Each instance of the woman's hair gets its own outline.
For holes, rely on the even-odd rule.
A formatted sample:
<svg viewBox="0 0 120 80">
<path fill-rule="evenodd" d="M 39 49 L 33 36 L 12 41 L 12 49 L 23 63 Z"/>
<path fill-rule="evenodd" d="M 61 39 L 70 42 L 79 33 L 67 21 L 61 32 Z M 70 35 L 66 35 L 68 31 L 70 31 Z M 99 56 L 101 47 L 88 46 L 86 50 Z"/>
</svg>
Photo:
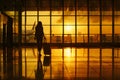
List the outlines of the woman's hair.
<svg viewBox="0 0 120 80">
<path fill-rule="evenodd" d="M 38 25 L 41 25 L 42 27 L 42 22 L 40 21 L 38 21 Z"/>
</svg>

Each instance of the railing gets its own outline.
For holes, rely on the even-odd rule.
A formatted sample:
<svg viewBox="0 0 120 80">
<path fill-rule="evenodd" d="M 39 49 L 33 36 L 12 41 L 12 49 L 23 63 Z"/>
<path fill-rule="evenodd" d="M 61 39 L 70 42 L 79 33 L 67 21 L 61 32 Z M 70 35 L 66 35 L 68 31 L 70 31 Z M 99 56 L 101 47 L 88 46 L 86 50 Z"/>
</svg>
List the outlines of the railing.
<svg viewBox="0 0 120 80">
<path fill-rule="evenodd" d="M 86 34 L 76 34 L 78 35 L 70 34 L 63 34 L 65 35 L 57 34 L 52 35 L 54 34 L 51 35 L 49 34 L 44 35 L 46 36 L 48 44 L 49 43 L 88 43 L 88 35 Z M 25 35 L 22 35 L 22 43 L 36 43 L 36 40 L 34 39 L 34 35 L 27 35 L 25 38 Z M 100 43 L 100 34 L 90 34 L 89 37 L 89 43 Z M 103 34 L 102 33 L 101 38 L 102 43 L 112 43 L 112 34 Z M 114 40 L 115 43 L 120 43 L 120 34 L 114 34 L 114 38 L 113 36 Z M 18 43 L 18 38 L 19 40 L 18 35 L 14 34 L 13 37 L 13 43 Z M 1 40 L 3 40 L 1 36 L 0 40 L 1 38 L 0 43 L 4 42 Z"/>
<path fill-rule="evenodd" d="M 56 34 L 52 35 L 54 34 L 50 35 L 45 35 L 47 39 L 47 42 L 50 43 L 88 43 L 88 35 L 86 34 L 76 34 L 78 35 L 70 34 L 63 34 L 65 35 Z M 120 34 L 115 34 L 114 36 L 113 38 L 112 36 L 112 34 L 103 34 L 102 33 L 101 38 L 102 43 L 112 43 L 112 37 L 113 39 L 114 38 L 114 42 L 116 43 L 120 43 Z M 90 34 L 89 37 L 89 43 L 100 43 L 100 34 Z M 22 35 L 22 43 L 36 43 L 36 40 L 34 39 L 34 35 L 33 35 L 26 36 L 26 40 L 24 35 L 23 37 Z"/>
</svg>

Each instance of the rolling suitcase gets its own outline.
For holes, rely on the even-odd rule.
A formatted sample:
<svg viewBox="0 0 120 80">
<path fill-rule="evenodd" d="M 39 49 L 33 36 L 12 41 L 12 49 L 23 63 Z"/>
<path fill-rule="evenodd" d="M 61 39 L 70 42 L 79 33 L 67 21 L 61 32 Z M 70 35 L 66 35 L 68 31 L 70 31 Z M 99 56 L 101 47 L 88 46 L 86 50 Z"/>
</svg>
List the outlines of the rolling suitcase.
<svg viewBox="0 0 120 80">
<path fill-rule="evenodd" d="M 43 50 L 45 55 L 47 55 L 51 56 L 51 48 L 49 42 L 48 44 L 46 40 L 45 39 L 43 46 Z"/>
</svg>

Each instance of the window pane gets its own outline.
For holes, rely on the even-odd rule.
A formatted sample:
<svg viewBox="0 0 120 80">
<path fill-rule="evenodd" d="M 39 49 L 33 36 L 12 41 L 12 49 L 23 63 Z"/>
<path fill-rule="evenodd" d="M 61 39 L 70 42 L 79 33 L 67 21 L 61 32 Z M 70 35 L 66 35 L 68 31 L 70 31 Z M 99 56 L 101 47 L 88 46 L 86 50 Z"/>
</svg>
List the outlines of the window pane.
<svg viewBox="0 0 120 80">
<path fill-rule="evenodd" d="M 33 25 L 35 21 L 37 25 L 37 16 L 26 16 L 26 23 L 27 25 Z M 22 22 L 23 22 L 23 19 Z M 25 18 L 25 17 L 24 18 Z M 25 20 L 25 19 L 24 19 Z"/>
<path fill-rule="evenodd" d="M 60 16 L 52 16 L 51 21 L 52 19 L 52 25 L 62 25 L 63 23 L 63 19 L 62 15 Z"/>
<path fill-rule="evenodd" d="M 115 26 L 115 34 L 120 34 L 120 26 Z"/>
<path fill-rule="evenodd" d="M 62 15 L 64 13 L 61 11 L 52 11 L 52 13 L 51 11 L 52 15 Z"/>
<path fill-rule="evenodd" d="M 120 15 L 115 15 L 117 16 L 114 16 L 115 25 L 120 25 Z"/>
<path fill-rule="evenodd" d="M 39 20 L 41 21 L 43 25 L 50 25 L 50 16 L 39 16 Z"/>
<path fill-rule="evenodd" d="M 102 25 L 112 25 L 112 16 L 102 16 Z"/>
<path fill-rule="evenodd" d="M 64 34 L 75 34 L 75 27 L 76 26 L 72 25 L 67 24 L 69 25 L 64 25 Z"/>
<path fill-rule="evenodd" d="M 112 26 L 102 26 L 102 35 L 103 33 L 102 38 L 102 42 L 112 42 Z"/>
<path fill-rule="evenodd" d="M 100 32 L 100 27 L 98 26 L 90 26 L 90 34 L 99 34 Z"/>
<path fill-rule="evenodd" d="M 75 16 L 64 16 L 64 24 L 67 25 L 74 25 L 75 23 Z"/>
<path fill-rule="evenodd" d="M 87 18 L 88 20 L 87 16 L 77 16 L 77 25 L 87 25 L 88 23 L 88 21 Z"/>
<path fill-rule="evenodd" d="M 100 21 L 100 16 L 90 16 L 90 25 L 99 25 Z"/>
<path fill-rule="evenodd" d="M 77 42 L 88 42 L 88 35 L 87 37 L 88 29 L 87 31 L 88 27 L 86 26 L 77 26 Z"/>
<path fill-rule="evenodd" d="M 102 34 L 112 34 L 112 26 L 102 26 Z"/>
<path fill-rule="evenodd" d="M 37 15 L 37 11 L 26 11 L 26 15 L 31 15 L 36 16 Z M 25 14 L 25 12 L 22 12 L 22 14 Z"/>
<path fill-rule="evenodd" d="M 62 26 L 61 26 L 52 26 L 52 34 L 61 34 L 62 36 L 63 28 Z"/>
<path fill-rule="evenodd" d="M 88 27 L 86 26 L 77 26 L 77 34 L 87 34 L 88 33 L 88 29 L 87 31 Z"/>
</svg>

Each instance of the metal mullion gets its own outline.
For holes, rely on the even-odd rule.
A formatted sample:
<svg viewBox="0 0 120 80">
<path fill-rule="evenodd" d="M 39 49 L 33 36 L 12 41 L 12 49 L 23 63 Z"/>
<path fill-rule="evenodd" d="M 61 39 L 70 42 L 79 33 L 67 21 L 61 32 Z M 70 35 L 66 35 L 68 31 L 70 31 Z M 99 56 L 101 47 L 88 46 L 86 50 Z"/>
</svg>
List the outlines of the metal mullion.
<svg viewBox="0 0 120 80">
<path fill-rule="evenodd" d="M 37 7 L 37 23 L 39 20 L 39 6 L 40 8 L 39 4 L 40 4 L 39 0 L 37 0 L 37 4 L 38 2 Z"/>
<path fill-rule="evenodd" d="M 100 7 L 100 45 L 102 45 L 102 0 L 99 0 L 100 2 L 99 1 L 100 5 L 99 3 Z M 100 46 L 100 80 L 102 80 L 102 50 Z"/>
<path fill-rule="evenodd" d="M 100 78 L 98 79 L 102 80 L 102 48 L 100 46 L 100 75 L 99 73 L 100 77 L 99 75 Z"/>
<path fill-rule="evenodd" d="M 77 44 L 77 0 L 75 0 L 75 4 L 74 2 L 75 6 L 75 44 Z M 76 74 L 77 76 L 77 49 L 75 47 L 75 80 L 77 79 Z"/>
<path fill-rule="evenodd" d="M 19 6 L 18 17 L 18 34 L 19 32 L 18 37 L 19 35 L 18 39 L 19 37 L 18 45 L 21 46 L 22 44 L 22 11 L 21 6 Z M 22 68 L 22 51 L 20 46 L 19 51 L 19 62 L 18 60 L 19 66 L 19 74 L 21 80 L 22 77 L 22 70 L 21 72 Z"/>
<path fill-rule="evenodd" d="M 18 8 L 14 4 L 14 13 L 13 17 L 14 15 L 14 19 L 13 26 L 14 24 L 13 29 L 16 33 L 16 27 L 15 29 L 16 25 L 16 8 Z M 16 75 L 17 74 L 16 71 L 17 68 L 16 67 L 18 66 L 14 65 L 14 69 L 15 67 L 13 74 Z M 13 35 L 13 38 L 15 41 L 16 44 L 16 39 L 14 39 L 15 34 L 11 34 Z M 16 57 L 15 53 L 13 53 L 13 57 L 15 57 L 16 59 L 17 55 Z M 15 1 L 15 3 L 16 4 L 16 0 Z M 14 45 L 14 40 L 13 43 Z M 17 62 L 16 60 L 15 63 Z M 0 24 L 0 26 L 1 26 L 1 25 Z"/>
<path fill-rule="evenodd" d="M 99 1 L 100 5 L 99 3 L 100 7 L 100 44 L 102 44 L 102 0 L 99 0 L 100 2 Z"/>
<path fill-rule="evenodd" d="M 89 43 L 90 34 L 90 30 L 89 32 L 90 28 L 89 30 L 90 26 L 90 17 L 89 13 L 90 15 L 89 4 L 89 0 L 87 0 L 87 8 L 88 6 L 87 10 L 88 14 L 87 13 L 88 21 L 88 45 L 90 42 Z"/>
<path fill-rule="evenodd" d="M 89 0 L 87 0 L 87 11 L 88 23 L 88 27 L 87 31 L 88 29 L 88 35 L 87 33 L 88 37 L 88 45 L 89 43 Z M 89 80 L 89 64 L 90 66 L 89 61 L 90 63 L 89 56 L 89 46 L 88 49 L 88 56 L 87 57 L 88 59 L 87 64 L 88 62 L 87 67 L 87 80 Z"/>
<path fill-rule="evenodd" d="M 115 71 L 114 60 L 114 48 L 112 48 L 112 80 L 114 80 L 114 76 L 115 72 L 113 71 Z"/>
<path fill-rule="evenodd" d="M 51 45 L 51 41 L 52 37 L 51 39 L 52 30 L 52 26 L 51 28 L 52 24 L 52 0 L 50 0 L 50 43 Z M 52 80 L 52 64 L 50 64 L 50 80 Z M 53 57 L 51 56 L 50 56 L 51 58 Z M 52 60 L 51 59 L 51 61 L 52 61 Z"/>
<path fill-rule="evenodd" d="M 63 21 L 63 25 L 62 26 L 63 26 L 63 33 L 62 33 L 62 44 L 61 45 L 63 46 L 64 45 L 64 0 L 62 0 L 62 18 L 63 18 L 62 21 Z M 63 59 L 63 61 L 62 61 L 62 80 L 64 80 L 64 47 L 62 48 L 62 59 Z M 63 44 L 63 45 L 62 45 Z"/>
<path fill-rule="evenodd" d="M 25 78 L 27 78 L 27 63 L 26 50 L 26 46 L 25 48 Z M 26 0 L 25 1 L 25 44 L 26 42 L 26 21 L 27 23 L 26 14 Z"/>
<path fill-rule="evenodd" d="M 112 44 L 114 44 L 114 10 L 115 12 L 114 7 L 114 0 L 111 1 L 112 3 L 111 2 L 112 6 Z M 114 48 L 112 48 L 112 80 L 114 80 Z"/>
</svg>

